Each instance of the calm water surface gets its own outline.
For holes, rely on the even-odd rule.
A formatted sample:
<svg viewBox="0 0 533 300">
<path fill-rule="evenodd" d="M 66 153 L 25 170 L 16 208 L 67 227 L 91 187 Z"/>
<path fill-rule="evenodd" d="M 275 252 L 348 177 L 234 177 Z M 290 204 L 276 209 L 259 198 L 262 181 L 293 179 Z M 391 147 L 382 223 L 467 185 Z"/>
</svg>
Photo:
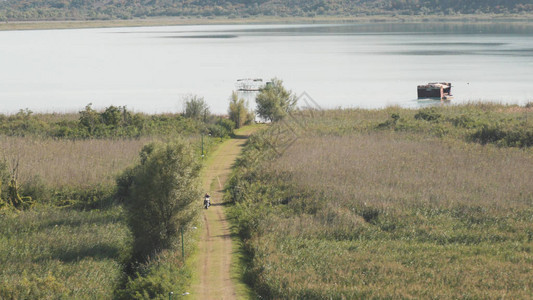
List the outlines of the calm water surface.
<svg viewBox="0 0 533 300">
<path fill-rule="evenodd" d="M 203 96 L 214 112 L 225 113 L 228 100 L 238 78 L 280 78 L 298 95 L 307 92 L 322 108 L 351 107 L 377 108 L 393 105 L 416 108 L 424 104 L 416 100 L 416 85 L 433 81 L 453 82 L 454 103 L 480 100 L 522 104 L 533 100 L 533 25 L 507 24 L 486 25 L 472 24 L 354 24 L 350 25 L 223 25 L 26 31 L 0 32 L 0 113 L 12 113 L 22 108 L 29 108 L 34 111 L 78 111 L 91 101 L 95 107 L 125 105 L 137 111 L 152 112 L 181 111 L 184 95 L 193 94 Z"/>
</svg>

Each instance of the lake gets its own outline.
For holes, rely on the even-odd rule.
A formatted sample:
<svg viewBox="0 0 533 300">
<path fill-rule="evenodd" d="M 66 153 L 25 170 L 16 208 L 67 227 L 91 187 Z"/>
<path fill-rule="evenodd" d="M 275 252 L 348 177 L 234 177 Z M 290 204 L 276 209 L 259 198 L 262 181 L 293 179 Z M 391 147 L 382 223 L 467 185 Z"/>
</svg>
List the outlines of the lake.
<svg viewBox="0 0 533 300">
<path fill-rule="evenodd" d="M 214 113 L 226 113 L 229 97 L 239 78 L 279 78 L 297 95 L 307 94 L 322 108 L 348 107 L 379 108 L 391 105 L 406 107 L 419 107 L 427 104 L 416 100 L 416 85 L 435 81 L 445 81 L 453 84 L 454 103 L 481 101 L 524 104 L 533 100 L 533 24 L 504 23 L 486 24 L 434 23 L 406 24 L 375 23 L 369 24 L 317 25 L 218 25 L 23 31 L 0 31 L 0 113 L 12 113 L 25 108 L 38 112 L 67 112 L 80 110 L 89 103 L 98 108 L 114 105 L 124 105 L 136 111 L 149 112 L 177 112 L 182 110 L 184 97 L 193 94 L 204 97 Z M 246 95 L 253 103 L 253 95 Z"/>
</svg>

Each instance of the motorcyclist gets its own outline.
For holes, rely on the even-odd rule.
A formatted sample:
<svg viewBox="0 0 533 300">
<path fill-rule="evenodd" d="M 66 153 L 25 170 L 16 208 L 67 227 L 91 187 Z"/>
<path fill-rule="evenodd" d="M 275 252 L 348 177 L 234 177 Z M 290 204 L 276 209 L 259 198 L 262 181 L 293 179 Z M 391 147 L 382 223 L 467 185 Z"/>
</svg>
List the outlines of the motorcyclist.
<svg viewBox="0 0 533 300">
<path fill-rule="evenodd" d="M 207 209 L 210 205 L 210 196 L 207 192 L 204 197 L 204 207 Z"/>
</svg>

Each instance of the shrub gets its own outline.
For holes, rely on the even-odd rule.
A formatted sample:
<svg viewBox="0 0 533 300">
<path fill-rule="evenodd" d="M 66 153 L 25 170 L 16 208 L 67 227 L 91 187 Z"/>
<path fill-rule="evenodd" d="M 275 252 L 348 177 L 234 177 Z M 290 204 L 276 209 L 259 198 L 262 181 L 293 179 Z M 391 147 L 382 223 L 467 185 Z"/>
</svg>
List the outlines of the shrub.
<svg viewBox="0 0 533 300">
<path fill-rule="evenodd" d="M 220 118 L 216 124 L 222 127 L 223 127 L 227 134 L 228 135 L 233 135 L 233 131 L 236 127 L 235 122 L 229 119 L 221 118 Z"/>
<path fill-rule="evenodd" d="M 212 124 L 208 125 L 208 131 L 211 136 L 216 137 L 223 137 L 227 136 L 227 133 L 225 128 L 217 124 Z"/>
<path fill-rule="evenodd" d="M 470 135 L 473 141 L 483 144 L 493 143 L 500 146 L 513 147 L 529 147 L 533 146 L 533 128 L 528 127 L 527 125 L 521 126 L 516 125 L 510 128 L 505 128 L 501 125 L 485 125 Z"/>
<path fill-rule="evenodd" d="M 50 202 L 51 198 L 51 191 L 45 184 L 42 179 L 39 175 L 33 175 L 26 181 L 22 183 L 20 188 L 23 194 L 41 203 Z"/>
<path fill-rule="evenodd" d="M 25 196 L 21 196 L 19 192 L 20 190 L 17 182 L 15 178 L 12 178 L 7 188 L 7 204 L 12 207 L 19 210 L 22 210 L 30 208 L 34 203 L 31 198 L 32 197 Z"/>
<path fill-rule="evenodd" d="M 399 119 L 400 121 L 400 115 L 397 113 L 392 113 L 389 120 L 384 121 L 386 122 L 380 123 L 378 124 L 377 128 L 388 128 L 395 127 L 398 121 Z"/>
<path fill-rule="evenodd" d="M 228 111 L 229 118 L 235 123 L 235 128 L 239 128 L 246 124 L 248 124 L 254 120 L 254 114 L 248 108 L 247 102 L 243 99 L 238 97 L 238 94 L 235 92 L 233 92 L 231 98 L 230 96 L 230 101 Z"/>
<path fill-rule="evenodd" d="M 451 118 L 450 120 L 453 125 L 457 127 L 466 128 L 474 128 L 476 124 L 474 119 L 468 115 L 464 114 L 461 114 L 461 115 Z"/>
<path fill-rule="evenodd" d="M 439 114 L 435 108 L 425 108 L 427 109 L 422 109 L 416 114 L 415 114 L 414 118 L 418 120 L 423 119 L 421 120 L 432 121 L 436 121 L 440 119 L 441 118 L 441 114 Z"/>
<path fill-rule="evenodd" d="M 195 95 L 191 96 L 188 96 L 185 101 L 185 105 L 184 116 L 188 118 L 199 120 L 206 120 L 209 115 L 209 109 L 208 105 L 203 98 Z"/>
</svg>

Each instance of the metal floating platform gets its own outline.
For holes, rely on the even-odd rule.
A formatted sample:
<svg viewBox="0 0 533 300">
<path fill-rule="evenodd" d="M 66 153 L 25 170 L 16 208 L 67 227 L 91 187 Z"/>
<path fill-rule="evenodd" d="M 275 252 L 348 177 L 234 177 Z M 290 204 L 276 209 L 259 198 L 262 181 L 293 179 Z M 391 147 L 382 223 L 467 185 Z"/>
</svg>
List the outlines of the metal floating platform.
<svg viewBox="0 0 533 300">
<path fill-rule="evenodd" d="M 423 85 L 417 85 L 417 93 L 418 99 L 430 99 L 449 100 L 453 99 L 451 92 L 452 83 L 442 82 L 433 82 L 435 83 L 430 83 Z"/>
</svg>

